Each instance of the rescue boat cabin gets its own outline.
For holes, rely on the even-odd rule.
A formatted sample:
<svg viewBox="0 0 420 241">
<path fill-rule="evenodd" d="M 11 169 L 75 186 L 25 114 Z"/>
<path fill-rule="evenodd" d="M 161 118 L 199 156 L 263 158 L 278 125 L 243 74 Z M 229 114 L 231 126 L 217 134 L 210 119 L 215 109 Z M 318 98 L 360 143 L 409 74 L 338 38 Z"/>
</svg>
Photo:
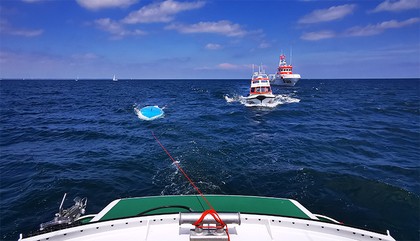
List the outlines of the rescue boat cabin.
<svg viewBox="0 0 420 241">
<path fill-rule="evenodd" d="M 292 65 L 288 65 L 286 62 L 286 58 L 284 54 L 280 55 L 280 60 L 278 68 L 278 73 L 276 74 L 292 74 L 292 67 L 293 69 Z"/>
<path fill-rule="evenodd" d="M 268 94 L 272 94 L 272 92 L 268 75 L 256 72 L 254 75 L 254 76 L 251 81 L 250 95 Z"/>
</svg>

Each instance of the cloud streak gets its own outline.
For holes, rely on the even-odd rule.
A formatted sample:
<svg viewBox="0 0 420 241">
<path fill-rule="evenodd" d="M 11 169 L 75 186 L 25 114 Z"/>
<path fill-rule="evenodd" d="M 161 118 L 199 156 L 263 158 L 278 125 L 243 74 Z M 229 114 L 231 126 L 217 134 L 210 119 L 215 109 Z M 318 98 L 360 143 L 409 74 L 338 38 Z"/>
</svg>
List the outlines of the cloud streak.
<svg viewBox="0 0 420 241">
<path fill-rule="evenodd" d="M 341 19 L 350 14 L 352 14 L 356 7 L 356 5 L 354 4 L 346 4 L 344 5 L 334 6 L 327 9 L 323 9 L 315 10 L 309 14 L 304 16 L 299 20 L 298 19 L 298 23 L 303 24 L 310 24 L 322 22 L 328 22 L 336 20 Z"/>
<path fill-rule="evenodd" d="M 315 41 L 332 38 L 336 37 L 336 34 L 332 31 L 325 30 L 323 31 L 310 32 L 304 33 L 301 37 L 301 39 L 311 41 Z"/>
<path fill-rule="evenodd" d="M 118 39 L 121 38 L 128 36 L 135 36 L 146 35 L 147 33 L 143 31 L 138 29 L 132 30 L 128 30 L 123 27 L 125 26 L 116 21 L 114 21 L 109 18 L 101 18 L 103 19 L 98 19 L 94 21 L 94 25 L 98 28 L 104 31 L 111 33 L 114 37 Z"/>
<path fill-rule="evenodd" d="M 171 0 L 167 0 L 160 3 L 156 3 L 149 5 L 143 7 L 137 11 L 132 12 L 126 17 L 122 21 L 123 23 L 130 24 L 144 23 L 163 22 L 169 22 L 173 20 L 175 15 L 181 12 L 196 9 L 202 8 L 206 3 L 201 1 L 195 2 L 179 2 Z"/>
<path fill-rule="evenodd" d="M 176 14 L 186 11 L 200 8 L 204 6 L 205 2 L 201 1 L 193 2 L 180 2 L 172 0 L 167 0 L 162 2 L 150 4 L 130 13 L 124 18 L 120 20 L 113 20 L 110 18 L 103 18 L 95 20 L 92 24 L 99 29 L 112 34 L 114 39 L 120 39 L 129 36 L 139 36 L 148 34 L 144 31 L 139 29 L 129 30 L 128 25 L 151 23 L 163 23 L 173 21 Z M 139 0 L 76 0 L 82 4 L 90 4 L 89 9 L 97 9 L 107 7 L 111 7 L 117 3 L 129 5 Z"/>
<path fill-rule="evenodd" d="M 5 20 L 0 20 L 0 34 L 11 35 L 15 36 L 28 37 L 35 37 L 39 36 L 43 34 L 44 30 L 40 29 L 27 29 L 17 28 L 12 26 Z"/>
<path fill-rule="evenodd" d="M 189 34 L 200 33 L 207 33 L 224 35 L 230 37 L 243 37 L 248 33 L 238 24 L 234 24 L 229 21 L 225 20 L 215 22 L 201 22 L 194 24 L 186 25 L 188 24 L 171 24 L 165 27 L 165 29 L 170 30 L 175 30 L 181 33 Z"/>
<path fill-rule="evenodd" d="M 22 0 L 23 2 L 30 3 L 41 2 L 46 0 Z"/>
<path fill-rule="evenodd" d="M 389 29 L 396 29 L 401 28 L 415 24 L 420 22 L 420 18 L 416 17 L 417 18 L 412 18 L 402 21 L 393 20 L 385 21 L 375 24 L 371 24 L 364 26 L 357 26 L 349 28 L 341 33 L 336 33 L 332 31 L 326 30 L 322 31 L 310 32 L 302 34 L 301 39 L 311 41 L 316 41 L 320 40 L 333 38 L 338 37 L 354 37 L 371 36 L 380 34 Z"/>
<path fill-rule="evenodd" d="M 420 7 L 420 0 L 401 0 L 397 1 L 393 0 L 385 0 L 385 1 L 378 5 L 372 12 L 381 12 L 385 11 L 396 12 L 413 9 L 419 9 Z"/>
<path fill-rule="evenodd" d="M 206 49 L 211 50 L 217 50 L 222 48 L 223 47 L 219 44 L 212 43 L 208 43 L 205 47 Z"/>
<path fill-rule="evenodd" d="M 138 2 L 138 0 L 76 0 L 77 3 L 84 8 L 91 10 L 97 10 L 109 8 L 125 8 L 130 6 Z M 25 0 L 28 1 L 35 1 L 33 0 Z"/>
<path fill-rule="evenodd" d="M 195 70 L 225 70 L 229 71 L 238 70 L 249 69 L 250 67 L 246 65 L 241 65 L 225 62 L 221 63 L 220 63 L 213 66 L 209 66 L 199 67 L 195 68 Z"/>
<path fill-rule="evenodd" d="M 120 39 L 127 36 L 135 36 L 146 35 L 146 32 L 138 29 L 134 30 L 128 30 L 128 26 L 131 25 L 153 23 L 169 23 L 163 28 L 166 30 L 174 30 L 183 34 L 193 34 L 200 33 L 217 34 L 230 37 L 242 37 L 248 34 L 260 33 L 262 31 L 254 31 L 250 32 L 243 29 L 241 25 L 226 20 L 201 22 L 190 24 L 178 23 L 174 22 L 175 16 L 180 13 L 186 11 L 198 9 L 204 7 L 206 3 L 204 1 L 186 2 L 180 2 L 173 0 L 164 0 L 166 1 L 150 4 L 145 6 L 136 11 L 131 12 L 125 17 L 120 20 L 113 20 L 109 18 L 103 18 L 95 20 L 93 24 L 99 29 L 112 34 L 115 39 Z M 211 44 L 204 47 L 207 49 L 216 50 L 222 47 L 219 45 L 211 45 Z M 265 48 L 269 47 L 269 43 L 262 43 L 259 48 Z M 87 1 L 85 0 L 77 0 L 80 1 Z"/>
<path fill-rule="evenodd" d="M 227 63 L 221 63 L 217 65 L 218 70 L 219 69 L 228 70 L 232 70 L 241 69 L 242 66 L 236 65 L 237 64 Z"/>
<path fill-rule="evenodd" d="M 377 24 L 371 25 L 373 24 L 362 27 L 359 26 L 353 27 L 345 31 L 344 35 L 347 36 L 369 36 L 376 35 L 380 34 L 388 29 L 395 29 L 400 28 L 414 24 L 420 22 L 420 18 L 411 18 L 404 21 L 399 21 L 395 20 L 385 21 Z"/>
</svg>

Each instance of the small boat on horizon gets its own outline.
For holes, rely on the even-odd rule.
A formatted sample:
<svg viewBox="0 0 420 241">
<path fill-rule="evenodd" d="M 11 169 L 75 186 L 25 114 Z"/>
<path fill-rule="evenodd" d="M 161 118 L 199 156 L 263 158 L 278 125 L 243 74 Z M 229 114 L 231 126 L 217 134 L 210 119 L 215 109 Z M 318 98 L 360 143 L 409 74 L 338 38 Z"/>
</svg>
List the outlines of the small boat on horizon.
<svg viewBox="0 0 420 241">
<path fill-rule="evenodd" d="M 273 102 L 276 96 L 272 94 L 272 90 L 270 85 L 270 81 L 268 76 L 263 69 L 261 65 L 260 67 L 259 65 L 258 72 L 253 72 L 251 83 L 249 96 L 245 97 L 247 104 L 264 106 Z"/>
<path fill-rule="evenodd" d="M 118 81 L 118 78 L 117 80 L 116 75 L 114 75 L 112 80 L 114 81 Z"/>
<path fill-rule="evenodd" d="M 299 81 L 301 77 L 300 74 L 293 74 L 292 70 L 293 68 L 292 64 L 287 64 L 286 60 L 286 56 L 282 53 L 280 56 L 279 66 L 278 66 L 276 74 L 271 74 L 270 76 L 270 80 L 272 85 L 287 86 L 293 86 Z"/>
</svg>

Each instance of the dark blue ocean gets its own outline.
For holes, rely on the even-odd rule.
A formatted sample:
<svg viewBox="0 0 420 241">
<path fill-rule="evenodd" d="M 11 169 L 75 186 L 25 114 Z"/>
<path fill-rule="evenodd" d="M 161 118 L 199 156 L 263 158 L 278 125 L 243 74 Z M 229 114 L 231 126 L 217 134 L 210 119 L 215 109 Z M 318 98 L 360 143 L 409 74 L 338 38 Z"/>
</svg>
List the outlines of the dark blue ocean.
<svg viewBox="0 0 420 241">
<path fill-rule="evenodd" d="M 388 228 L 396 240 L 420 240 L 420 79 L 336 80 L 302 80 L 294 87 L 273 87 L 273 92 L 281 97 L 277 106 L 269 108 L 244 106 L 239 100 L 248 93 L 249 80 L 120 80 L 116 83 L 109 80 L 0 80 L 0 87 L 0 212 L 1 240 L 17 240 L 19 233 L 37 229 L 39 224 L 51 220 L 57 211 L 64 193 L 69 193 L 65 206 L 73 205 L 72 199 L 77 196 L 88 198 L 87 213 L 96 213 L 114 199 L 125 197 L 195 193 L 153 137 L 152 131 L 205 194 L 258 195 L 296 199 L 312 212 L 326 215 L 348 224 L 385 233 Z M 149 105 L 164 107 L 165 117 L 151 121 L 144 121 L 137 116 L 135 109 Z"/>
</svg>

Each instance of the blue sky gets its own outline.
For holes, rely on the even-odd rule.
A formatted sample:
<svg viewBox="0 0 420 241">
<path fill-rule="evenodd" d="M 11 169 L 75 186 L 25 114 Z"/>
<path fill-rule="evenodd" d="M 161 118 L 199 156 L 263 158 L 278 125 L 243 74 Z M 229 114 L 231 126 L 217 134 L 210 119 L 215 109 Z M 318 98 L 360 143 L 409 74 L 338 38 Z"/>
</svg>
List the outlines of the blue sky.
<svg viewBox="0 0 420 241">
<path fill-rule="evenodd" d="M 135 0 L 0 0 L 0 78 L 111 78 L 114 74 L 121 78 L 250 78 L 253 64 L 263 63 L 268 73 L 274 73 L 281 53 L 285 53 L 290 63 L 289 53 L 292 48 L 294 72 L 301 74 L 303 79 L 326 78 L 420 78 L 420 0 L 365 0 L 351 1 L 303 0 L 299 1 L 267 0 L 205 0 L 189 1 L 167 0 L 163 1 Z"/>
</svg>

